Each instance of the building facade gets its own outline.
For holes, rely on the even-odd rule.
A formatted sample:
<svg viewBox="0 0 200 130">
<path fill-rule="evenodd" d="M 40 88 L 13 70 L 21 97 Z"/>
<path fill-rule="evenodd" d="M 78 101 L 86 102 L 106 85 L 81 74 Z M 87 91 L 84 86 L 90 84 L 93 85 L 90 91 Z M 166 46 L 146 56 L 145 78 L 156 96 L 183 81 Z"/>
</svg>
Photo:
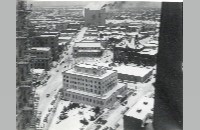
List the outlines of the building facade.
<svg viewBox="0 0 200 130">
<path fill-rule="evenodd" d="M 126 88 L 127 88 L 126 84 L 118 83 L 117 82 L 118 76 L 116 71 L 111 70 L 107 70 L 105 67 L 101 66 L 85 64 L 79 64 L 74 67 L 74 68 L 67 71 L 63 72 L 63 86 L 64 90 L 63 94 L 63 98 L 69 100 L 76 102 L 81 103 L 87 104 L 93 106 L 98 106 L 103 108 L 106 107 L 111 107 L 113 103 L 117 100 L 117 95 L 124 95 L 126 92 Z"/>
<path fill-rule="evenodd" d="M 104 26 L 105 24 L 105 17 L 106 19 L 105 9 L 97 10 L 91 10 L 88 8 L 86 8 L 85 11 L 85 25 L 88 26 L 94 25 L 97 26 Z"/>
<path fill-rule="evenodd" d="M 101 56 L 101 55 L 103 51 L 103 47 L 102 49 L 101 43 L 91 42 L 78 42 L 80 43 L 75 43 L 75 46 L 73 48 L 74 52 L 74 56 Z"/>
<path fill-rule="evenodd" d="M 50 67 L 52 60 L 51 49 L 48 47 L 33 47 L 29 49 L 28 49 L 27 53 L 30 53 L 31 55 L 31 68 L 39 69 L 43 69 L 48 70 L 50 69 Z"/>
<path fill-rule="evenodd" d="M 125 81 L 123 80 L 129 81 L 140 82 L 144 82 L 151 77 L 152 73 L 153 73 L 153 69 L 152 68 L 148 68 L 144 67 L 141 68 L 137 66 L 126 66 L 120 65 L 122 66 L 115 67 L 112 69 L 117 70 L 118 74 L 118 77 L 119 79 Z"/>
<path fill-rule="evenodd" d="M 59 35 L 55 35 L 51 34 L 53 35 L 45 35 L 35 36 L 33 39 L 32 46 L 35 47 L 49 47 L 51 48 L 51 52 L 53 59 L 53 61 L 58 60 L 59 56 L 58 55 L 58 39 Z"/>
</svg>

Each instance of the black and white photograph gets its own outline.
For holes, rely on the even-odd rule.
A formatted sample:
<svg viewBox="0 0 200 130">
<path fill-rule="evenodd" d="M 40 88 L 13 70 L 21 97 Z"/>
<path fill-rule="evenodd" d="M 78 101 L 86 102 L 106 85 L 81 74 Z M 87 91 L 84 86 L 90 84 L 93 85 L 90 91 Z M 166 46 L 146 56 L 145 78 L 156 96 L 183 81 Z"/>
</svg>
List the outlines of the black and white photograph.
<svg viewBox="0 0 200 130">
<path fill-rule="evenodd" d="M 177 0 L 175 2 L 158 0 L 116 1 L 83 1 L 55 0 L 16 0 L 16 130 L 183 130 L 183 1 Z"/>
</svg>

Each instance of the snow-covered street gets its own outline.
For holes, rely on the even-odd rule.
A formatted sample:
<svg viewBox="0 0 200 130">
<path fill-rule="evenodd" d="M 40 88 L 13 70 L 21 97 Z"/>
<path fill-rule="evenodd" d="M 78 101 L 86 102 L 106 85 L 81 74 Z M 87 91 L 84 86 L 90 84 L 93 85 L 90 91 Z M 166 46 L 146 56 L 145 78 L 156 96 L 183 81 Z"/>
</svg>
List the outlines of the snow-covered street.
<svg viewBox="0 0 200 130">
<path fill-rule="evenodd" d="M 36 90 L 36 94 L 38 94 L 40 98 L 38 106 L 38 112 L 41 112 L 40 125 L 43 126 L 43 124 L 47 124 L 43 122 L 46 116 L 47 115 L 52 112 L 49 112 L 49 109 L 52 108 L 52 101 L 55 100 L 55 95 L 57 95 L 59 90 L 62 88 L 62 72 L 65 70 L 69 69 L 72 65 L 74 63 L 73 59 L 69 57 L 72 57 L 73 47 L 74 42 L 73 39 L 69 46 L 67 51 L 68 55 L 65 54 L 65 51 L 62 55 L 63 57 L 60 61 L 56 67 L 57 68 L 53 68 L 48 72 L 51 76 L 46 85 L 40 85 Z M 78 34 L 76 35 L 76 39 L 82 39 L 83 35 L 87 28 L 82 28 Z M 72 59 L 72 61 L 67 60 L 70 59 L 68 58 Z M 63 61 L 67 63 L 62 63 Z M 49 95 L 48 97 L 46 96 Z M 56 105 L 55 107 L 57 107 Z"/>
</svg>

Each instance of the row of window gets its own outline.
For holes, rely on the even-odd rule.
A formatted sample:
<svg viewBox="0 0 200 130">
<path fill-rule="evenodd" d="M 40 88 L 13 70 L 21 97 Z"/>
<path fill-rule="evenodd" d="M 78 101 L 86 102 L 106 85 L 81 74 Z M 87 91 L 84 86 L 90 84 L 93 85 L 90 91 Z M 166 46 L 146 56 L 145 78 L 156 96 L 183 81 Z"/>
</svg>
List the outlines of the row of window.
<svg viewBox="0 0 200 130">
<path fill-rule="evenodd" d="M 88 73 L 89 70 L 87 69 L 86 68 L 84 72 L 86 73 Z M 83 72 L 81 69 L 77 69 L 78 72 Z M 97 74 L 97 72 L 95 71 L 91 72 L 94 74 Z"/>
<path fill-rule="evenodd" d="M 81 96 L 70 94 L 66 93 L 65 96 L 70 97 L 72 97 L 74 99 L 78 99 L 83 101 L 87 101 L 88 102 L 97 104 L 102 105 L 104 105 L 104 102 L 102 101 L 96 100 L 89 98 L 88 98 Z"/>
<path fill-rule="evenodd" d="M 71 77 L 64 75 L 64 78 L 66 78 L 70 79 L 68 78 L 80 81 L 90 82 L 93 83 L 93 82 L 96 83 L 101 84 L 101 82 L 90 80 L 81 78 Z"/>
<path fill-rule="evenodd" d="M 91 92 L 97 94 L 102 94 L 102 92 L 98 90 L 87 88 L 82 87 L 78 87 L 74 85 L 70 85 L 70 87 L 74 89 L 78 89 L 82 91 Z M 68 86 L 68 85 L 67 84 L 67 86 Z"/>
<path fill-rule="evenodd" d="M 98 89 L 105 88 L 103 87 L 94 85 L 81 83 L 81 82 L 70 81 L 70 84 L 81 85 L 85 85 L 87 87 L 93 87 L 97 89 L 98 87 Z M 69 83 L 69 80 L 64 79 L 64 83 L 65 82 Z"/>
</svg>

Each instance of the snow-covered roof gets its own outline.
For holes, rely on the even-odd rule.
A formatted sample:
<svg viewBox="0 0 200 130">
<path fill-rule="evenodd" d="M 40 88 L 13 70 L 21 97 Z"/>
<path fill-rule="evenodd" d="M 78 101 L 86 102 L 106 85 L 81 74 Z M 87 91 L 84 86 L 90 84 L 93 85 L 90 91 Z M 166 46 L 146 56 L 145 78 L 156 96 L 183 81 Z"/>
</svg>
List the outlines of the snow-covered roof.
<svg viewBox="0 0 200 130">
<path fill-rule="evenodd" d="M 58 35 L 54 35 L 53 34 L 49 35 L 40 35 L 40 37 L 56 37 Z"/>
<path fill-rule="evenodd" d="M 137 53 L 141 54 L 152 55 L 156 55 L 158 52 L 158 50 L 150 49 L 145 49 L 140 52 Z"/>
<path fill-rule="evenodd" d="M 58 43 L 59 46 L 66 45 L 68 43 L 64 42 L 62 42 Z"/>
<path fill-rule="evenodd" d="M 154 107 L 154 99 L 152 98 L 147 97 L 143 97 L 139 102 L 136 102 L 138 103 L 134 105 L 125 115 L 126 116 L 133 117 L 137 119 L 144 120 L 148 114 L 153 114 L 152 108 Z"/>
<path fill-rule="evenodd" d="M 33 69 L 31 70 L 33 74 L 39 74 L 39 75 L 45 72 L 45 69 Z"/>
<path fill-rule="evenodd" d="M 75 46 L 73 47 L 101 47 L 99 48 L 103 47 L 101 45 L 101 43 L 93 43 L 87 42 L 89 43 L 85 42 L 83 43 L 79 42 L 81 43 L 75 43 Z"/>
<path fill-rule="evenodd" d="M 44 51 L 49 51 L 50 49 L 50 47 L 33 47 L 29 49 L 31 50 Z"/>
<path fill-rule="evenodd" d="M 132 66 L 120 65 L 122 66 L 113 67 L 113 70 L 117 70 L 118 73 L 123 74 L 132 75 L 136 76 L 143 77 L 151 71 L 154 69 L 150 68 L 143 67 L 139 68 L 141 67 Z"/>
<path fill-rule="evenodd" d="M 78 50 L 78 52 L 101 52 L 101 50 Z"/>
<path fill-rule="evenodd" d="M 158 44 L 158 41 L 157 40 L 153 40 L 148 42 L 150 44 Z"/>
<path fill-rule="evenodd" d="M 87 77 L 92 78 L 98 79 L 102 79 L 110 75 L 111 74 L 117 72 L 112 70 L 107 70 L 106 73 L 105 73 L 101 75 L 97 75 L 91 74 L 80 72 L 75 71 L 75 69 L 71 69 L 63 72 L 65 73 L 75 75 Z M 82 66 L 85 67 L 90 67 L 88 66 Z"/>
<path fill-rule="evenodd" d="M 72 39 L 72 37 L 58 37 L 59 40 L 68 40 Z"/>
</svg>

